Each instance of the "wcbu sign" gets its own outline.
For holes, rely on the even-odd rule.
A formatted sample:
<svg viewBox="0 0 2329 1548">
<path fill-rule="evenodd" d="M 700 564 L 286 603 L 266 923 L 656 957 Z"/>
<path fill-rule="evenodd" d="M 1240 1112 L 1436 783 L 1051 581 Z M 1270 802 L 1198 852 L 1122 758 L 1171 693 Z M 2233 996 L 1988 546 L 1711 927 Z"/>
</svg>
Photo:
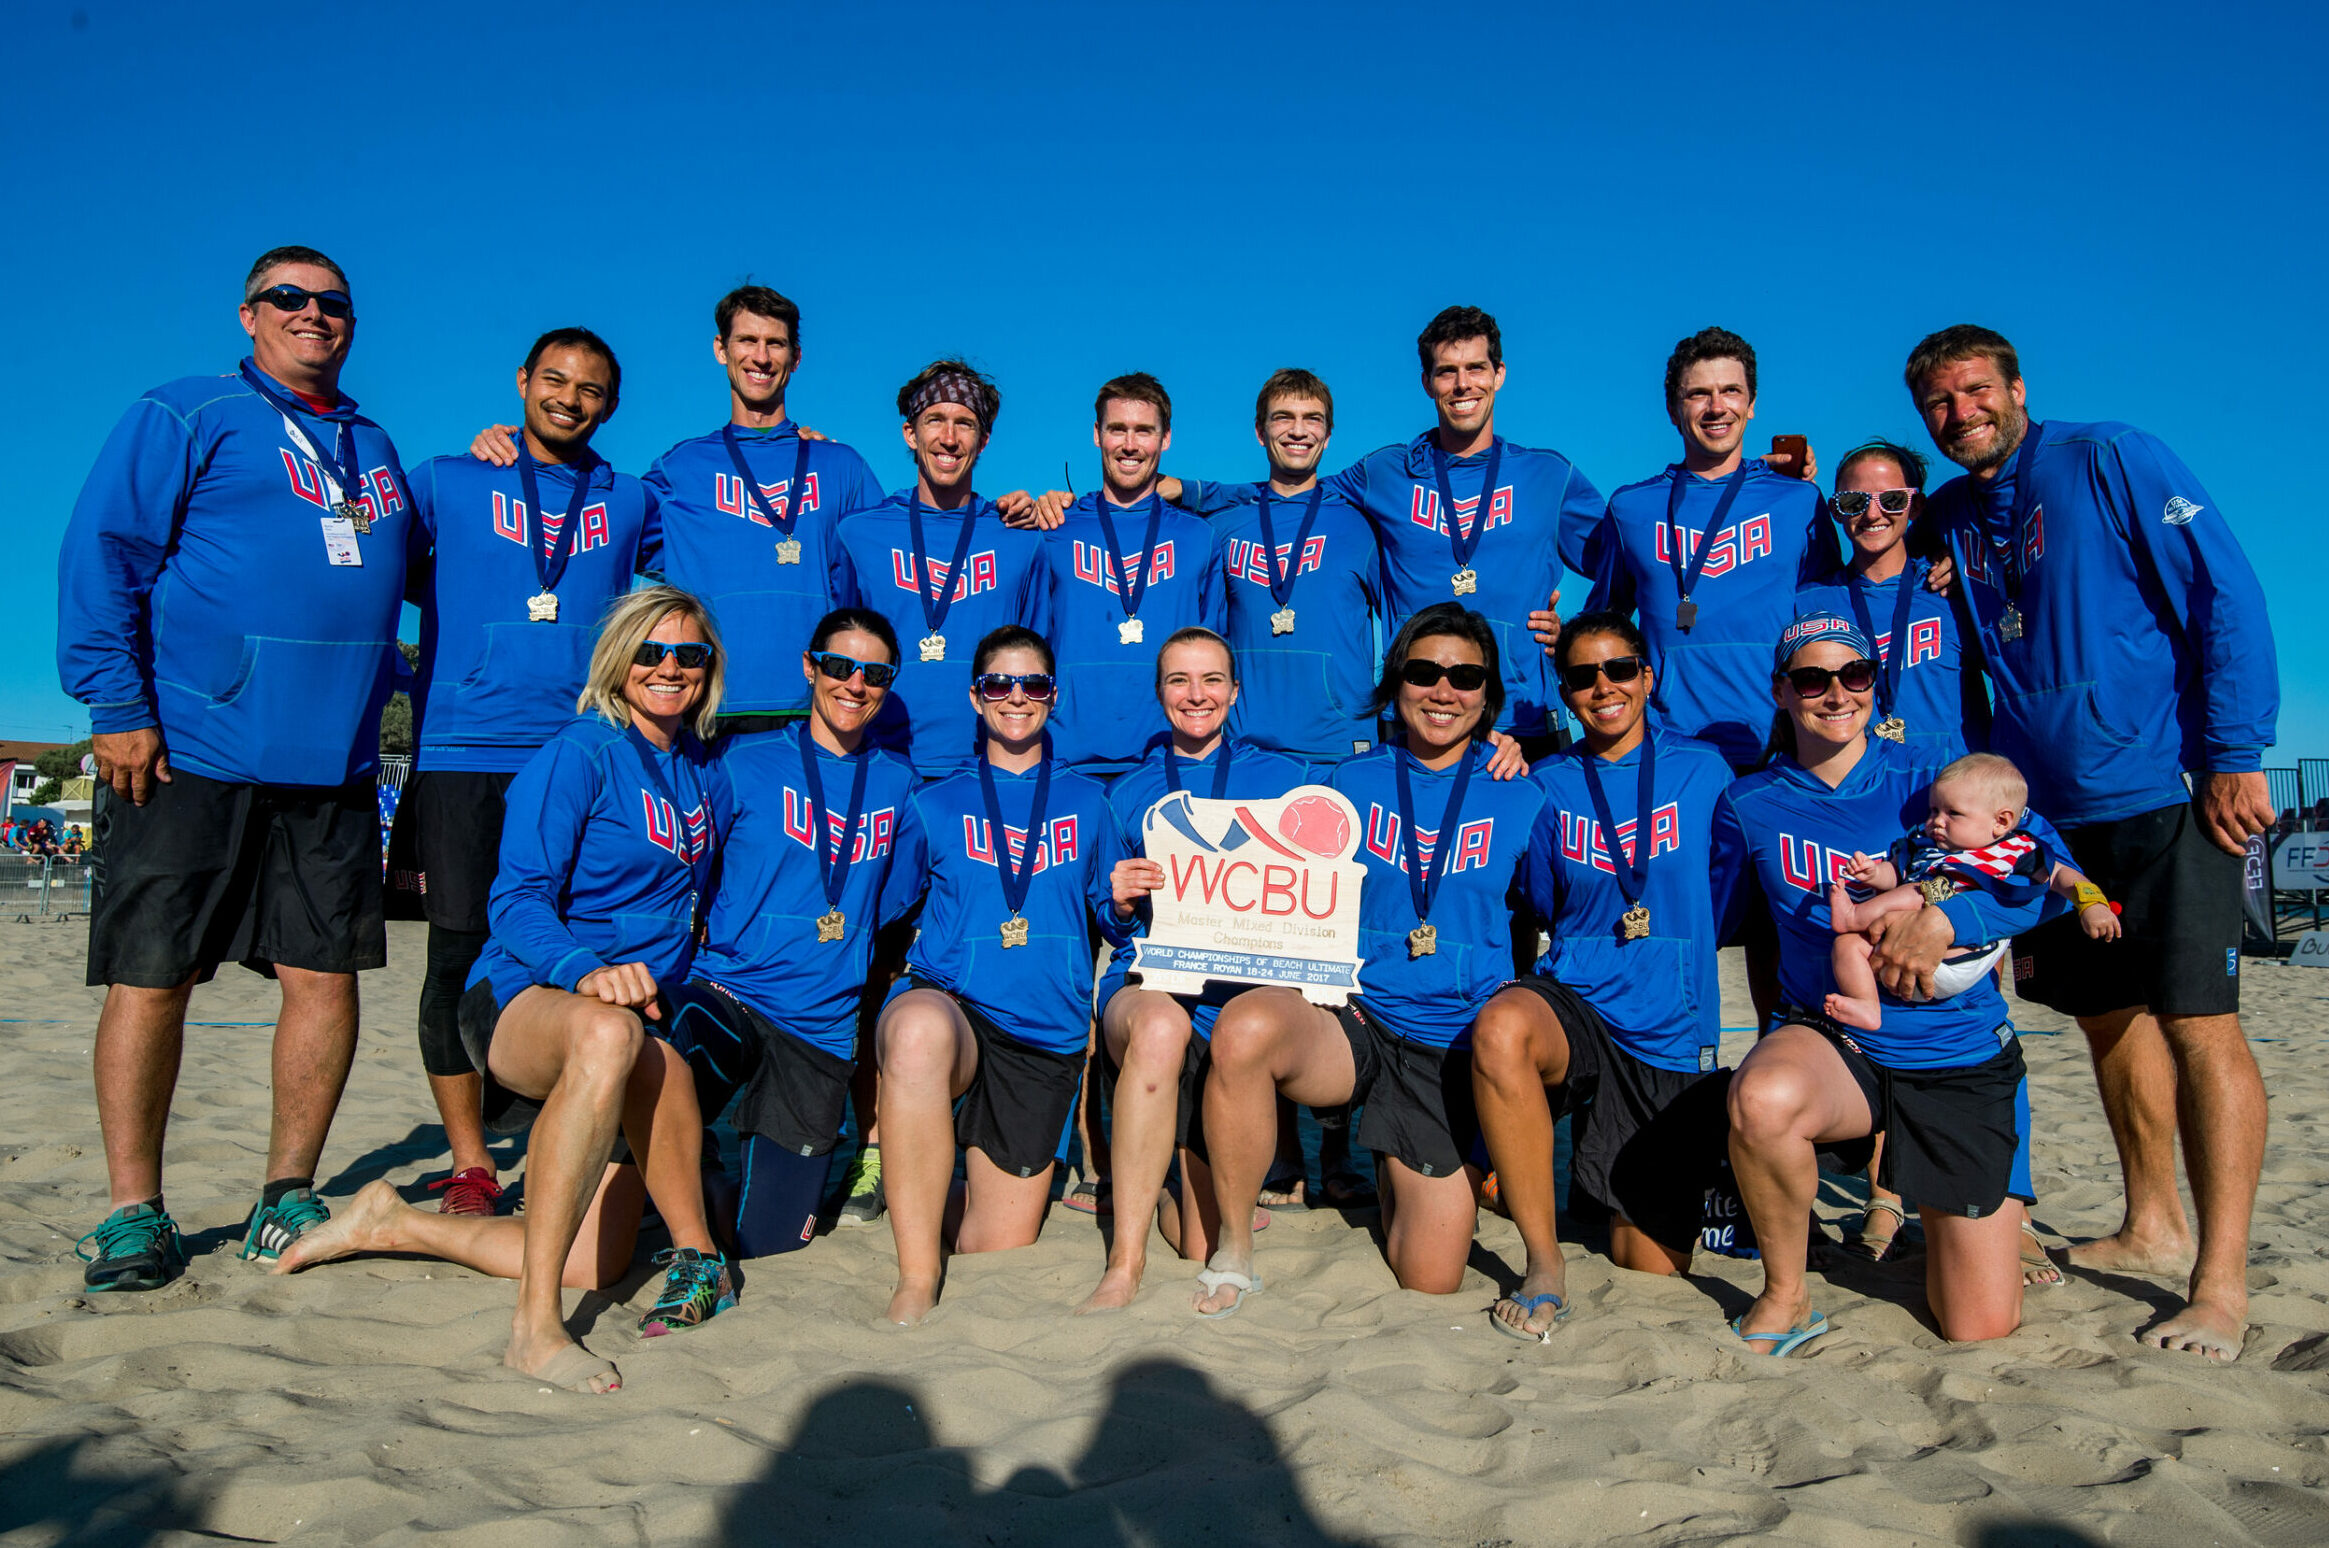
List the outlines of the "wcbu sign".
<svg viewBox="0 0 2329 1548">
<path fill-rule="evenodd" d="M 1294 987 L 1315 1004 L 1340 1005 L 1357 989 L 1360 890 L 1366 869 L 1353 858 L 1360 838 L 1358 815 L 1347 797 L 1325 786 L 1305 785 L 1269 801 L 1209 800 L 1174 791 L 1153 804 L 1142 820 L 1143 853 L 1164 870 L 1164 885 L 1149 896 L 1151 918 L 1147 934 L 1136 941 L 1134 969 L 1145 987 L 1173 994 L 1201 994 L 1208 980 Z"/>
<path fill-rule="evenodd" d="M 2306 932 L 2297 938 L 2290 961 L 2294 965 L 2329 968 L 2329 930 L 2316 930 Z"/>
</svg>

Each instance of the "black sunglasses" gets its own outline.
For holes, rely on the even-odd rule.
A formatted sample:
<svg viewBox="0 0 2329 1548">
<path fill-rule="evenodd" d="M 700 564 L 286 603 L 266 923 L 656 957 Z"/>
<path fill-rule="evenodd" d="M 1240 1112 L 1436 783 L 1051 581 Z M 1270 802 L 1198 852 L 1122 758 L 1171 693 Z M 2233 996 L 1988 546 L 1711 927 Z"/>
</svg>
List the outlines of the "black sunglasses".
<svg viewBox="0 0 2329 1548">
<path fill-rule="evenodd" d="M 341 320 L 353 319 L 353 302 L 345 292 L 336 290 L 312 291 L 290 284 L 278 284 L 251 297 L 249 305 L 263 302 L 287 313 L 298 313 L 312 301 L 323 316 Z"/>
<path fill-rule="evenodd" d="M 1894 515 L 1903 514 L 1909 509 L 1916 491 L 1903 488 L 1885 490 L 1872 494 L 1866 491 L 1840 491 L 1833 498 L 1832 503 L 1837 515 L 1848 518 L 1856 518 L 1866 513 L 1872 499 L 1883 513 Z"/>
<path fill-rule="evenodd" d="M 1800 697 L 1814 698 L 1825 694 L 1831 681 L 1840 681 L 1847 691 L 1855 694 L 1869 692 L 1875 684 L 1879 669 L 1874 661 L 1862 658 L 1834 670 L 1813 666 L 1792 667 L 1779 675 L 1785 678 Z"/>
<path fill-rule="evenodd" d="M 1018 674 L 990 673 L 979 674 L 974 680 L 974 689 L 983 700 L 999 702 L 1008 699 L 1016 686 L 1031 701 L 1049 701 L 1056 691 L 1056 679 L 1053 674 L 1041 672 Z"/>
<path fill-rule="evenodd" d="M 649 639 L 640 643 L 634 651 L 633 665 L 650 670 L 657 668 L 667 655 L 675 658 L 682 669 L 695 670 L 707 667 L 713 659 L 713 646 L 702 642 L 664 642 Z"/>
<path fill-rule="evenodd" d="M 866 662 L 837 652 L 807 652 L 809 658 L 824 677 L 844 683 L 854 675 L 862 673 L 869 688 L 884 688 L 890 685 L 896 676 L 897 668 L 891 663 Z"/>
<path fill-rule="evenodd" d="M 1444 678 L 1457 692 L 1469 692 L 1481 689 L 1487 681 L 1487 668 L 1477 663 L 1460 663 L 1446 666 L 1426 658 L 1410 657 L 1399 668 L 1400 681 L 1410 686 L 1427 689 L 1436 685 Z"/>
<path fill-rule="evenodd" d="M 1605 675 L 1613 685 L 1637 681 L 1646 666 L 1644 658 L 1630 655 L 1610 658 L 1600 662 L 1571 664 L 1561 669 L 1560 677 L 1565 690 L 1572 693 L 1584 692 L 1593 688 L 1598 677 Z"/>
</svg>

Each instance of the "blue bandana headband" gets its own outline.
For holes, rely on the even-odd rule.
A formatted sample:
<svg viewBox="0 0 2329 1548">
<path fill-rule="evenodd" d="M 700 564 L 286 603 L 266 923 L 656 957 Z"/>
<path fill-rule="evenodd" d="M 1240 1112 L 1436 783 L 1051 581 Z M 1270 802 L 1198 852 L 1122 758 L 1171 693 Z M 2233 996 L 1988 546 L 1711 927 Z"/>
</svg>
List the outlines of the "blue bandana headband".
<svg viewBox="0 0 2329 1548">
<path fill-rule="evenodd" d="M 1877 660 L 1874 646 L 1852 622 L 1831 613 L 1813 612 L 1798 616 L 1782 633 L 1775 648 L 1773 675 L 1784 674 L 1792 657 L 1808 645 L 1826 641 L 1836 641 L 1851 647 L 1861 659 Z"/>
</svg>

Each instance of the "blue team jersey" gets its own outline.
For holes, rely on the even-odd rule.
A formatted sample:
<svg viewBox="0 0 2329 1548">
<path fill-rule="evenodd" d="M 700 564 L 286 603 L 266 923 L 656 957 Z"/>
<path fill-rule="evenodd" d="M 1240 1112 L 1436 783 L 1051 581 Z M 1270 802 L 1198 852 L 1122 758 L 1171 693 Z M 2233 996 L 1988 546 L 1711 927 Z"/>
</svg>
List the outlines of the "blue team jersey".
<svg viewBox="0 0 2329 1548">
<path fill-rule="evenodd" d="M 159 727 L 171 765 L 222 781 L 336 787 L 377 768 L 378 716 L 390 693 L 413 522 L 406 479 L 391 440 L 344 395 L 329 413 L 317 413 L 245 359 L 288 415 L 237 374 L 183 379 L 145 393 L 114 427 L 77 501 L 58 556 L 57 663 L 63 690 L 88 708 L 95 733 Z M 335 494 L 359 507 L 370 531 L 346 536 L 359 563 L 334 563 L 325 528 Z M 325 459 L 352 471 L 355 487 L 342 488 Z"/>
<path fill-rule="evenodd" d="M 1330 783 L 1350 799 L 1360 816 L 1362 841 L 1357 857 L 1366 867 L 1361 904 L 1359 981 L 1365 1008 L 1400 1038 L 1434 1047 L 1468 1047 L 1475 1015 L 1512 976 L 1509 889 L 1522 864 L 1547 792 L 1531 778 L 1499 782 L 1484 772 L 1489 750 L 1478 745 L 1469 753 L 1474 769 L 1452 834 L 1441 832 L 1455 769 L 1433 771 L 1411 763 L 1410 781 L 1417 810 L 1416 839 L 1426 868 L 1434 866 L 1439 843 L 1453 846 L 1429 913 L 1438 938 L 1435 953 L 1410 959 L 1408 937 L 1419 922 L 1409 885 L 1394 759 L 1407 757 L 1403 748 L 1386 744 L 1337 766 Z"/>
<path fill-rule="evenodd" d="M 671 750 L 659 751 L 634 729 L 614 726 L 596 715 L 573 719 L 536 753 L 509 786 L 498 872 L 489 899 L 490 938 L 467 982 L 490 982 L 501 1005 L 534 984 L 569 991 L 588 973 L 607 966 L 643 961 L 660 987 L 684 980 L 693 955 L 692 927 L 709 862 L 728 823 L 728 797 L 711 757 L 685 732 Z"/>
<path fill-rule="evenodd" d="M 808 700 L 799 660 L 816 622 L 832 608 L 857 604 L 860 592 L 836 533 L 840 517 L 879 503 L 884 496 L 862 456 L 834 440 L 809 442 L 801 492 L 791 489 L 802 443 L 789 419 L 770 430 L 736 429 L 738 443 L 762 498 L 753 502 L 719 431 L 681 442 L 663 454 L 644 479 L 658 503 L 663 533 L 665 579 L 705 600 L 717 617 L 726 654 L 724 713 L 757 714 L 806 711 Z M 769 514 L 792 525 L 791 540 L 800 543 L 798 563 L 780 563 L 780 534 Z"/>
<path fill-rule="evenodd" d="M 1729 766 L 1713 746 L 1654 726 L 1655 758 L 1647 869 L 1641 901 L 1651 914 L 1648 938 L 1624 940 L 1620 923 L 1629 906 L 1615 874 L 1616 855 L 1630 862 L 1644 840 L 1639 828 L 1641 749 L 1596 765 L 1617 831 L 1615 845 L 1597 817 L 1582 765 L 1589 754 L 1581 741 L 1531 772 L 1547 793 L 1530 841 L 1524 872 L 1526 895 L 1549 927 L 1552 945 L 1537 969 L 1577 992 L 1603 1016 L 1619 1046 L 1644 1063 L 1681 1073 L 1713 1069 L 1720 1031 L 1716 954 L 1717 904 L 1709 880 L 1714 807 L 1733 779 Z"/>
<path fill-rule="evenodd" d="M 904 492 L 843 519 L 839 537 L 857 581 L 860 602 L 889 618 L 900 642 L 900 671 L 870 732 L 877 745 L 906 753 L 923 779 L 969 769 L 980 752 L 980 721 L 968 698 L 975 645 L 992 629 L 1014 623 L 1045 633 L 1041 534 L 1005 527 L 990 501 L 975 496 L 966 516 L 921 508 L 926 554 L 916 554 Z M 921 660 L 920 643 L 932 632 L 921 594 L 949 596 L 938 634 L 944 639 L 944 659 L 934 662 Z M 967 518 L 971 531 L 958 574 L 948 570 Z"/>
<path fill-rule="evenodd" d="M 854 1058 L 859 1000 L 869 975 L 875 930 L 908 912 L 919 896 L 926 858 L 906 797 L 918 782 L 913 767 L 896 754 L 866 746 L 850 758 L 816 747 L 824 801 L 822 851 L 802 759 L 803 730 L 726 739 L 718 759 L 734 804 L 733 818 L 723 833 L 719 882 L 693 972 L 760 1011 L 781 1030 L 842 1060 Z M 820 941 L 817 922 L 830 908 L 824 888 L 823 858 L 846 845 L 850 861 L 837 905 L 844 917 L 839 941 Z M 848 802 L 859 761 L 866 763 L 866 784 L 859 818 L 844 834 Z"/>
<path fill-rule="evenodd" d="M 1870 583 L 1849 571 L 1831 583 L 1810 585 L 1798 590 L 1794 606 L 1797 615 L 1818 610 L 1855 621 L 1877 646 L 1879 658 L 1891 672 L 1895 650 L 1894 627 L 1903 591 L 1907 592 L 1909 609 L 1905 658 L 1897 669 L 1897 695 L 1887 703 L 1882 678 L 1876 691 L 1876 716 L 1897 715 L 1904 721 L 1907 744 L 1918 749 L 1955 755 L 1987 746 L 1989 711 L 1977 662 L 1965 657 L 1954 604 L 1925 587 L 1929 563 L 1912 559 L 1894 579 Z"/>
<path fill-rule="evenodd" d="M 413 693 L 418 769 L 514 773 L 574 715 L 603 615 L 659 544 L 655 508 L 642 483 L 592 456 L 574 536 L 564 531 L 575 488 L 574 468 L 538 463 L 536 485 L 543 510 L 529 511 L 520 472 L 461 455 L 431 459 L 413 470 L 410 481 L 417 527 L 413 598 L 421 612 L 420 661 Z M 543 589 L 534 554 L 568 554 L 556 584 L 557 618 L 530 620 L 527 601 Z"/>
<path fill-rule="evenodd" d="M 1737 770 L 1759 761 L 1772 724 L 1771 652 L 1793 617 L 1798 587 L 1831 578 L 1837 563 L 1835 535 L 1816 485 L 1771 470 L 1758 458 L 1746 460 L 1743 479 L 1718 529 L 1707 537 L 1726 479 L 1708 479 L 1671 464 L 1656 477 L 1618 489 L 1592 542 L 1592 591 L 1586 607 L 1636 614 L 1657 672 L 1654 706 L 1668 728 L 1713 743 Z M 1690 596 L 1698 612 L 1687 632 L 1679 626 L 1680 570 L 1685 570 L 1705 540 L 1707 559 Z M 1682 502 L 1669 523 L 1669 502 L 1677 480 L 1682 480 Z"/>
<path fill-rule="evenodd" d="M 2158 439 L 2123 424 L 2032 423 L 2014 458 L 1989 482 L 1958 478 L 1935 493 L 1931 516 L 1951 545 L 1975 617 L 1995 702 L 1992 748 L 2014 760 L 2028 779 L 2032 803 L 2064 824 L 2100 823 L 2186 802 L 2186 771 L 2254 772 L 2274 739 L 2279 697 L 2276 654 L 2262 591 L 2222 511 L 2183 463 Z M 2006 640 L 2000 626 L 2018 575 L 2020 637 Z M 2019 532 L 2011 531 L 2024 478 L 2036 481 Z"/>
<path fill-rule="evenodd" d="M 1059 762 L 1086 774 L 1113 775 L 1138 762 L 1150 737 L 1166 725 L 1155 695 L 1155 662 L 1163 641 L 1180 628 L 1195 625 L 1222 630 L 1222 582 L 1209 523 L 1166 505 L 1147 562 L 1147 580 L 1139 601 L 1140 640 L 1122 639 L 1127 600 L 1119 588 L 1119 568 L 1127 580 L 1136 574 L 1150 506 L 1108 506 L 1120 550 L 1113 562 L 1095 503 L 1105 496 L 1097 492 L 1080 497 L 1067 511 L 1063 526 L 1044 534 L 1041 610 L 1057 663 L 1060 690 L 1050 725 Z"/>
<path fill-rule="evenodd" d="M 1925 818 L 1930 782 L 1949 759 L 1870 736 L 1859 761 L 1833 789 L 1781 752 L 1765 770 L 1738 779 L 1716 804 L 1712 871 L 1718 896 L 1726 899 L 1726 931 L 1741 909 L 1768 906 L 1780 938 L 1779 985 L 1784 1002 L 1816 1015 L 1835 988 L 1828 889 L 1856 851 L 1879 855 L 1907 827 Z M 1989 1060 L 2014 1036 L 2007 1007 L 1992 978 L 1985 976 L 1965 991 L 1948 999 L 1914 1004 L 1884 997 L 1881 1029 L 1851 1034 L 1871 1060 L 1888 1068 L 1960 1068 Z M 1995 941 L 2029 928 L 2061 907 L 2047 895 L 2014 907 L 1984 892 L 1971 890 L 1940 904 L 1962 945 Z M 2033 836 L 2062 853 L 2058 835 L 2034 812 L 2025 821 Z"/>
<path fill-rule="evenodd" d="M 1000 928 L 1011 918 L 997 867 L 998 839 L 1017 866 L 1024 856 L 1037 773 L 994 772 L 1004 833 L 994 834 L 976 770 L 922 785 L 906 799 L 927 848 L 927 887 L 920 927 L 907 959 L 908 972 L 943 987 L 986 1014 L 1005 1034 L 1026 1045 L 1062 1056 L 1081 1056 L 1089 1036 L 1093 960 L 1088 922 L 1096 919 L 1109 942 L 1121 942 L 1130 928 L 1114 916 L 1109 873 L 1124 853 L 1101 784 L 1055 765 L 1022 916 L 1030 927 L 1027 945 L 1003 947 Z"/>
<path fill-rule="evenodd" d="M 1307 781 L 1304 764 L 1241 739 L 1225 740 L 1210 758 L 1190 761 L 1172 751 L 1169 735 L 1157 739 L 1141 762 L 1110 785 L 1107 798 L 1124 855 L 1143 856 L 1143 821 L 1150 807 L 1173 790 L 1175 778 L 1187 793 L 1205 799 L 1272 800 Z M 1208 1039 L 1221 1005 L 1248 986 L 1240 984 L 1214 984 L 1202 998 L 1180 997 L 1197 1035 Z M 1124 985 L 1135 955 L 1131 939 L 1117 945 L 1094 1000 L 1103 1015 L 1109 1000 Z M 1145 927 L 1145 913 L 1132 927 L 1137 934 Z"/>
<path fill-rule="evenodd" d="M 1317 521 L 1298 556 L 1292 552 L 1310 495 L 1270 496 L 1270 542 L 1262 532 L 1260 493 L 1267 485 L 1221 486 L 1223 496 L 1245 495 L 1212 522 L 1225 582 L 1226 626 L 1223 631 L 1236 653 L 1241 692 L 1231 720 L 1237 735 L 1310 764 L 1327 764 L 1369 748 L 1377 737 L 1372 705 L 1381 603 L 1381 558 L 1365 513 L 1334 492 L 1322 493 Z M 1291 578 L 1292 632 L 1275 632 L 1271 619 L 1280 610 L 1270 584 L 1282 568 Z"/>
</svg>

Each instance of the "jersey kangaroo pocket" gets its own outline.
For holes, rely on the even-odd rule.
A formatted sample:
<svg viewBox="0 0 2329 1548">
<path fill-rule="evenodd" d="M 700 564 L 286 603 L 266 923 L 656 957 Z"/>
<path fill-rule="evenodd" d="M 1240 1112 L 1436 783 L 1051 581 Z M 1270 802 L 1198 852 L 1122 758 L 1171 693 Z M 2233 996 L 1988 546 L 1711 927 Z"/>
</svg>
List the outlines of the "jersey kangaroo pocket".
<svg viewBox="0 0 2329 1548">
<path fill-rule="evenodd" d="M 486 649 L 476 669 L 457 685 L 455 724 L 438 728 L 432 740 L 537 745 L 556 733 L 576 713 L 575 702 L 587 673 L 596 631 L 567 624 L 502 622 L 488 625 Z"/>
<path fill-rule="evenodd" d="M 377 641 L 317 641 L 247 636 L 236 680 L 201 708 L 199 735 L 217 763 L 247 771 L 267 783 L 337 785 L 347 781 L 351 767 L 369 761 L 377 733 L 373 721 L 382 701 L 388 647 Z"/>
<path fill-rule="evenodd" d="M 2134 738 L 2108 723 L 2100 712 L 2096 683 L 2078 682 L 2057 688 L 2023 693 L 2005 699 L 1993 737 L 2001 751 L 2019 761 L 2034 760 L 2054 768 L 2102 774 L 2111 759 L 2134 746 Z"/>
</svg>

